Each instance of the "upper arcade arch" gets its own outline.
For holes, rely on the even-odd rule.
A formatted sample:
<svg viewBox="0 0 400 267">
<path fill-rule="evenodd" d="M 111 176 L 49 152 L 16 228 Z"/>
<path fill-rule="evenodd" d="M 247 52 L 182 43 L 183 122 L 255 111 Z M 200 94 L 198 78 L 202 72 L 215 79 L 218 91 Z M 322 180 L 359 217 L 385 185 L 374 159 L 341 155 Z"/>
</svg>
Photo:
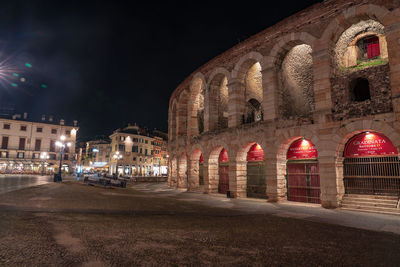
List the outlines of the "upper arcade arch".
<svg viewBox="0 0 400 267">
<path fill-rule="evenodd" d="M 180 136 L 187 135 L 188 126 L 188 100 L 189 96 L 187 90 L 184 90 L 179 96 L 178 101 L 177 120 L 176 118 L 177 124 L 177 135 Z"/>
<path fill-rule="evenodd" d="M 170 111 L 169 118 L 169 140 L 173 141 L 174 140 L 176 139 L 177 133 L 177 102 L 175 98 L 172 102 L 172 107 Z"/>
<path fill-rule="evenodd" d="M 237 82 L 232 91 L 230 90 L 231 94 L 230 99 L 236 99 L 228 102 L 236 103 L 237 108 L 236 112 L 239 116 L 239 120 L 242 124 L 246 123 L 250 123 L 263 120 L 263 99 L 264 95 L 263 91 L 262 74 L 263 56 L 257 52 L 251 52 L 242 57 L 235 66 L 232 72 L 232 78 Z"/>
<path fill-rule="evenodd" d="M 204 76 L 200 73 L 196 73 L 193 78 L 190 84 L 190 97 L 189 106 L 188 129 L 188 135 L 191 136 L 201 134 L 204 130 L 204 105 L 205 85 L 206 85 Z"/>
</svg>

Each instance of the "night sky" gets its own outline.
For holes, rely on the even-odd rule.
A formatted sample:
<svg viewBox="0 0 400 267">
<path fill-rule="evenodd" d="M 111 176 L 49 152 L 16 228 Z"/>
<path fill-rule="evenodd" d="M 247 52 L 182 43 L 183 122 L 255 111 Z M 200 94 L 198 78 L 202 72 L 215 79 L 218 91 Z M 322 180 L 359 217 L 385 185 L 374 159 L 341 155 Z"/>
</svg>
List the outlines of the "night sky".
<svg viewBox="0 0 400 267">
<path fill-rule="evenodd" d="M 257 7 L 257 2 L 241 2 L 237 4 L 233 1 L 196 2 L 188 1 L 188 3 L 140 1 L 131 6 L 115 1 L 3 1 L 0 10 L 0 69 L 0 106 L 14 106 L 17 112 L 28 112 L 31 119 L 39 119 L 42 114 L 51 115 L 71 121 L 75 119 L 79 121 L 80 130 L 77 137 L 84 140 L 99 135 L 109 135 L 115 129 L 134 122 L 140 125 L 167 131 L 167 119 L 169 97 L 175 88 L 191 73 L 206 62 L 240 42 L 287 17 L 319 1 L 260 1 L 261 5 Z M 25 63 L 30 63 L 32 67 L 26 66 Z"/>
</svg>

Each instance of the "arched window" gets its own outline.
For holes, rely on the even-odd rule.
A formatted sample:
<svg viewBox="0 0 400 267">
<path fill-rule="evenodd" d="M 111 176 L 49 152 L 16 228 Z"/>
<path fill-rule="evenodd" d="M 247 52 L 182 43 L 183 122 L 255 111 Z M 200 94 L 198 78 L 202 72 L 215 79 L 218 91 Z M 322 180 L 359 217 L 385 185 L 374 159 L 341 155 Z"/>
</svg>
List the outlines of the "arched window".
<svg viewBox="0 0 400 267">
<path fill-rule="evenodd" d="M 356 102 L 360 102 L 364 101 L 369 100 L 371 99 L 370 94 L 370 89 L 368 80 L 364 78 L 358 78 L 353 80 L 350 84 L 350 91 L 351 101 Z"/>
</svg>

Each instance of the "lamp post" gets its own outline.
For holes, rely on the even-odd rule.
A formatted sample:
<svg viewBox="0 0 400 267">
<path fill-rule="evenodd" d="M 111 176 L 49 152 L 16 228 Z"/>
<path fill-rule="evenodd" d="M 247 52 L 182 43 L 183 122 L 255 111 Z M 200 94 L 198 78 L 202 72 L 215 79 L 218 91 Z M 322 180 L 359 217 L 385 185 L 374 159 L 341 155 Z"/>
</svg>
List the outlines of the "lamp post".
<svg viewBox="0 0 400 267">
<path fill-rule="evenodd" d="M 42 160 L 42 170 L 41 174 L 42 176 L 44 175 L 44 171 L 45 163 L 46 159 L 49 159 L 49 154 L 48 156 L 47 152 L 42 152 L 44 153 L 41 153 L 40 157 Z"/>
<path fill-rule="evenodd" d="M 122 159 L 123 156 L 121 155 L 119 151 L 118 151 L 113 155 L 113 159 L 116 160 L 116 174 L 118 178 L 118 162 L 121 158 Z"/>
<path fill-rule="evenodd" d="M 56 146 L 60 147 L 60 159 L 59 170 L 57 180 L 55 176 L 54 180 L 55 182 L 58 181 L 62 181 L 61 171 L 62 165 L 63 153 L 66 146 L 69 147 L 71 146 L 71 143 L 69 142 L 65 142 L 66 137 L 63 135 L 61 135 L 60 138 L 60 140 L 56 142 Z"/>
</svg>

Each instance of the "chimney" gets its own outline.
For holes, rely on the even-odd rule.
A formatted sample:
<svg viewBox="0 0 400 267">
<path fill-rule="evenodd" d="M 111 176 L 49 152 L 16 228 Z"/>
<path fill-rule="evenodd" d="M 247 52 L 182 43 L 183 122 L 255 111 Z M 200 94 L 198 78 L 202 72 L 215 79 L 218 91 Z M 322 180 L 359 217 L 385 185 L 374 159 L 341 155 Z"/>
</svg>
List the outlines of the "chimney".
<svg viewBox="0 0 400 267">
<path fill-rule="evenodd" d="M 23 115 L 23 119 L 26 120 L 28 115 L 27 112 L 24 112 Z"/>
<path fill-rule="evenodd" d="M 74 120 L 73 123 L 74 126 L 76 127 L 78 123 L 78 121 L 76 120 Z"/>
<path fill-rule="evenodd" d="M 60 119 L 60 125 L 64 125 L 65 122 L 64 119 Z"/>
<path fill-rule="evenodd" d="M 42 121 L 45 121 L 46 117 L 44 114 L 43 114 L 41 118 Z"/>
<path fill-rule="evenodd" d="M 53 116 L 51 114 L 49 117 L 49 122 L 53 122 Z"/>
</svg>

